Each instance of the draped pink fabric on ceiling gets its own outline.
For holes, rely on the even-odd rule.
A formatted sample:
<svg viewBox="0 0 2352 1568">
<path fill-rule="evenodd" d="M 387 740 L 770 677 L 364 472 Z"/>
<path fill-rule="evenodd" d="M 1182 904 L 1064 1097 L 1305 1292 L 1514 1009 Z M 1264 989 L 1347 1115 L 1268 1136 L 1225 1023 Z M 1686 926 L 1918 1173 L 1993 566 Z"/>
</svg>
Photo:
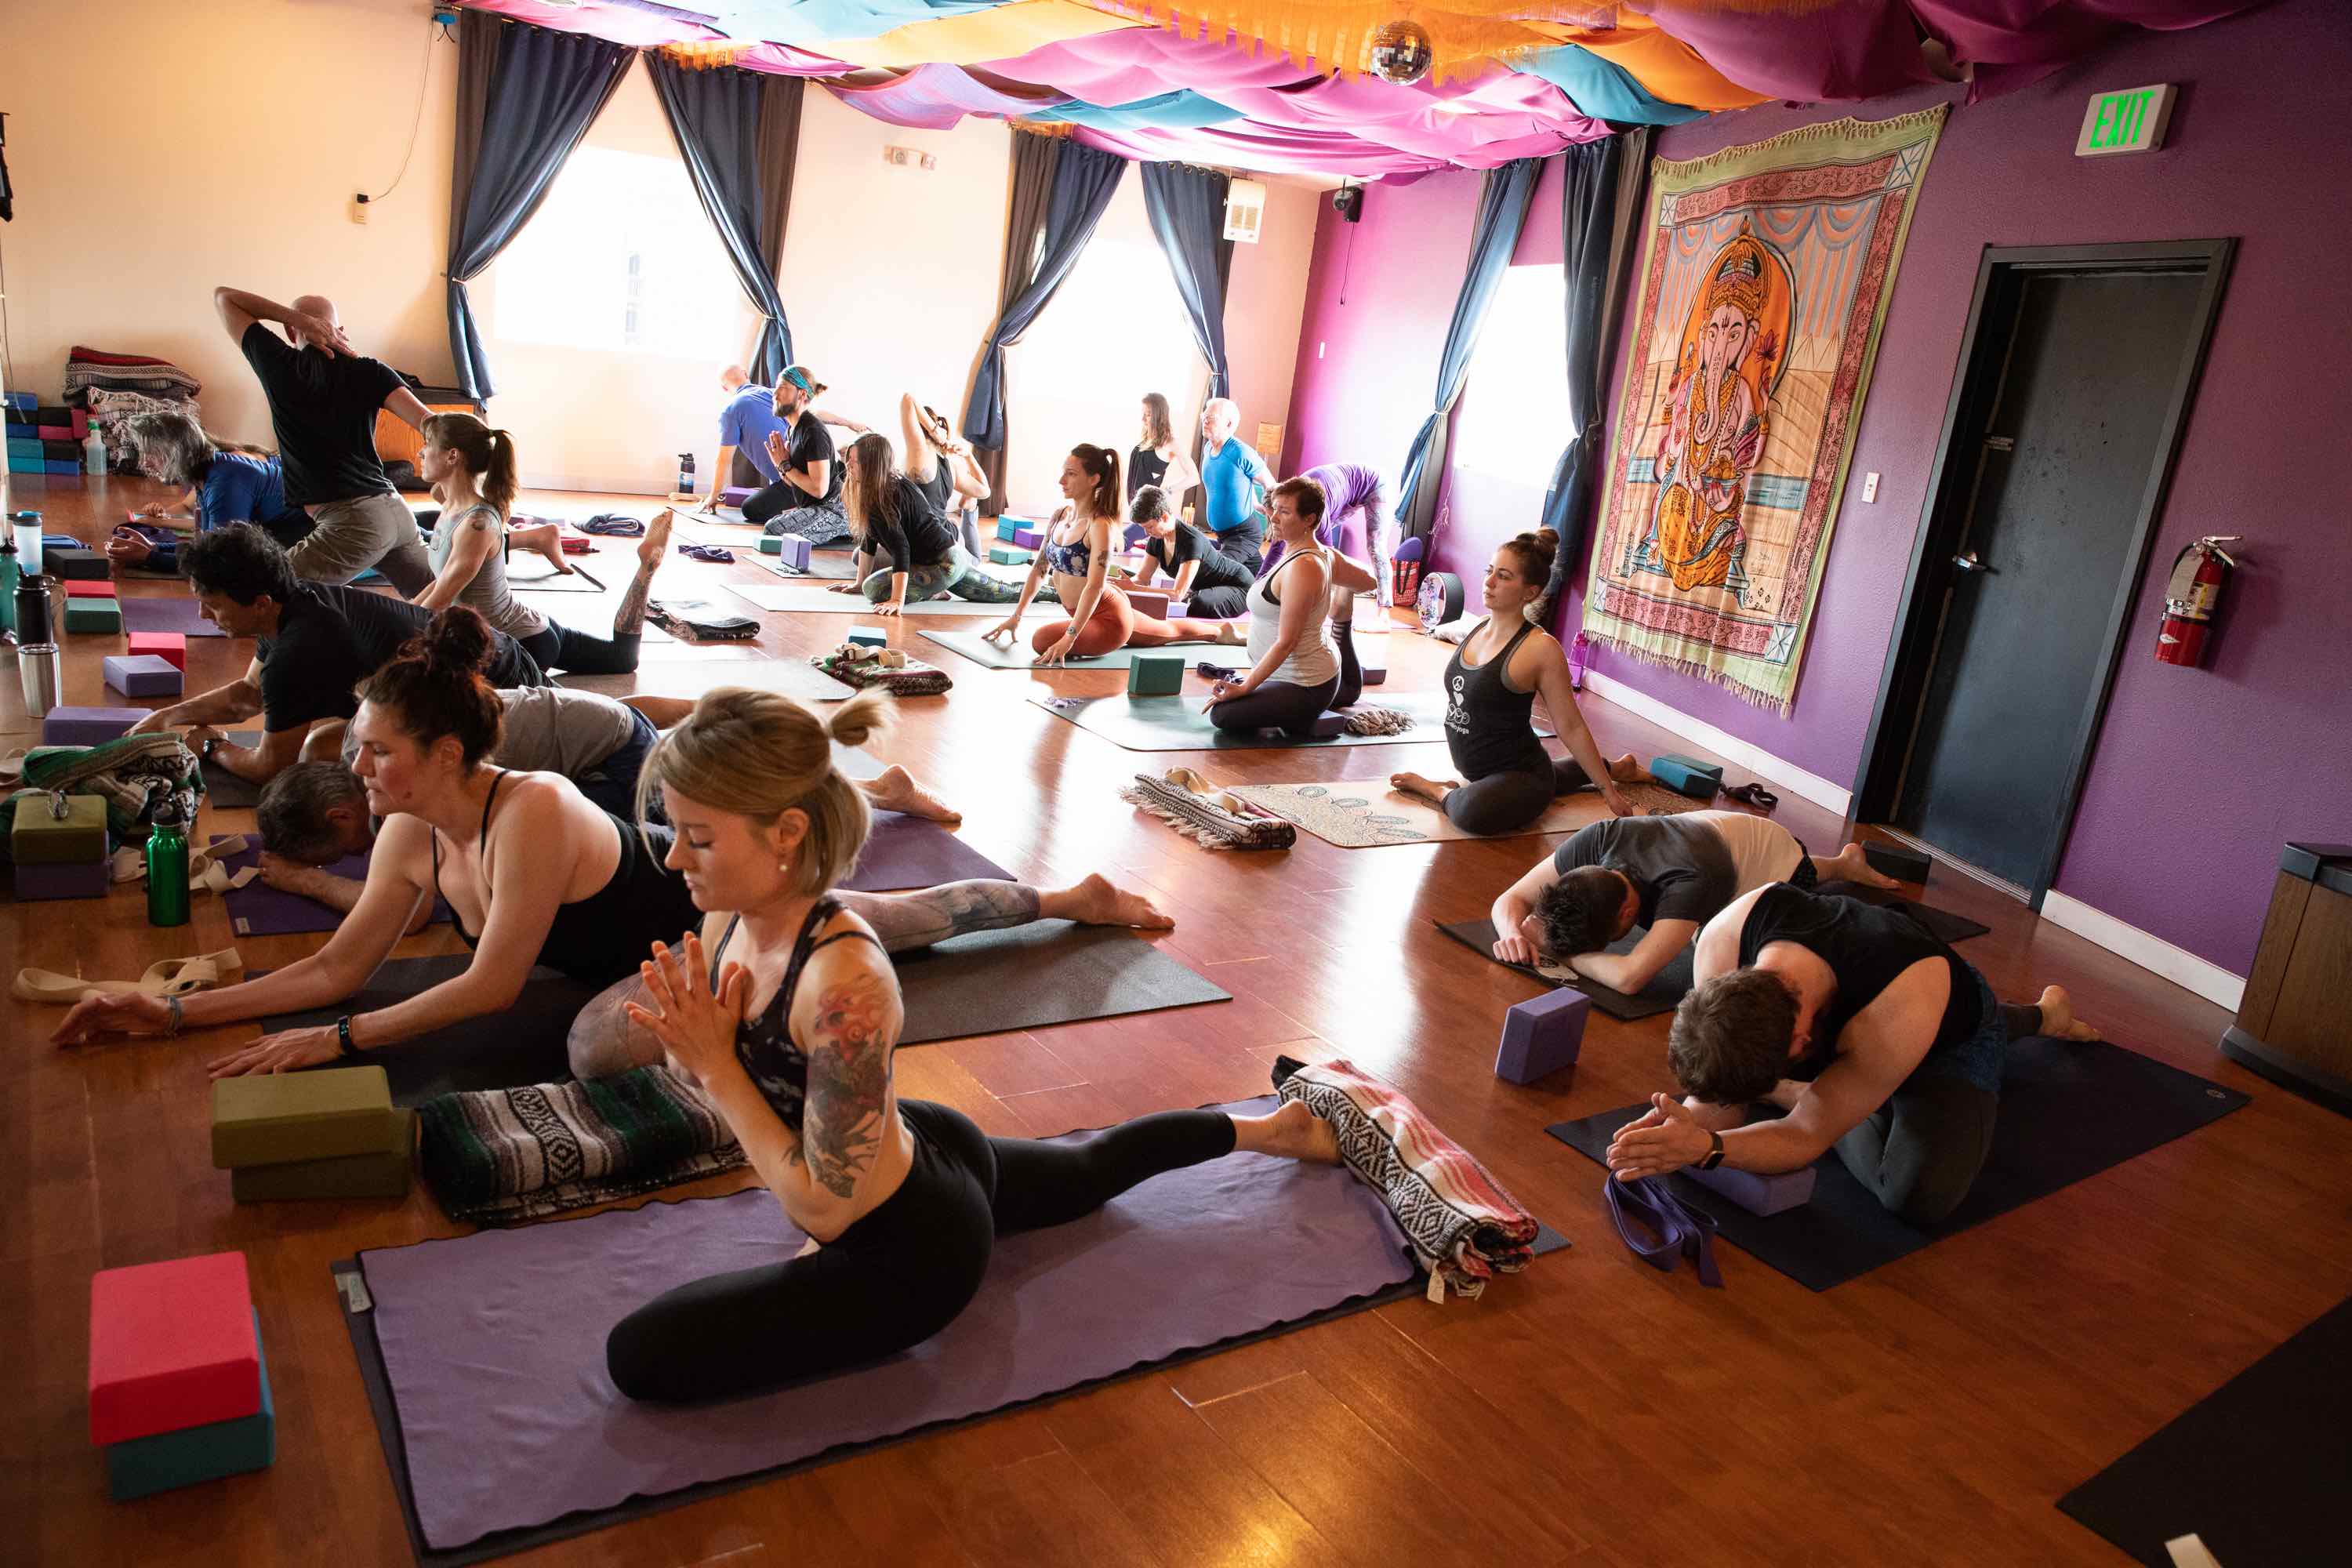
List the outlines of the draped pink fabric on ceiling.
<svg viewBox="0 0 2352 1568">
<path fill-rule="evenodd" d="M 1254 57 L 1243 48 L 1180 38 L 1171 30 L 1139 26 L 1045 46 L 1015 58 L 989 62 L 985 69 L 1005 78 L 1052 88 L 1090 104 L 1118 107 L 1186 88 L 1216 99 L 1216 86 L 1282 87 L 1317 80 L 1317 74 L 1271 53 Z"/>
<path fill-rule="evenodd" d="M 831 91 L 844 102 L 887 123 L 932 130 L 950 129 L 967 115 L 1015 116 L 1067 101 L 1066 94 L 1024 85 L 1016 92 L 987 86 L 959 67 L 929 63 L 889 81 L 862 86 L 829 84 Z"/>
<path fill-rule="evenodd" d="M 1075 134 L 1079 142 L 1131 160 L 1180 162 L 1241 168 L 1276 174 L 1332 174 L 1402 185 L 1422 175 L 1448 166 L 1443 160 L 1412 155 L 1352 136 L 1238 125 L 1227 127 L 1107 131 L 1083 126 Z"/>
<path fill-rule="evenodd" d="M 2199 26 L 2261 7 L 2272 0 L 1909 0 L 1921 26 L 1948 47 L 1955 60 L 1976 67 L 1969 100 L 2026 86 L 2106 43 L 2127 26 L 2172 31 Z"/>
<path fill-rule="evenodd" d="M 1919 55 L 1917 29 L 1906 0 L 1843 0 L 1833 7 L 1797 16 L 1770 16 L 1672 5 L 1658 5 L 1650 15 L 1658 28 L 1692 47 L 1724 77 L 1751 90 L 1797 101 L 1849 101 L 1894 91 L 1934 79 Z"/>
</svg>

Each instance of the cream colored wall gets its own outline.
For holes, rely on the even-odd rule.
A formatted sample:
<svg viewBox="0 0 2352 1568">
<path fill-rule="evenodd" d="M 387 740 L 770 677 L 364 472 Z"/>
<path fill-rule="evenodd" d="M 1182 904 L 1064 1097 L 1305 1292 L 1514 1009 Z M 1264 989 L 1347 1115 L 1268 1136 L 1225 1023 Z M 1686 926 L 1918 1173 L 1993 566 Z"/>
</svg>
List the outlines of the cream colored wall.
<svg viewBox="0 0 2352 1568">
<path fill-rule="evenodd" d="M 1233 395 L 1242 412 L 1242 438 L 1254 443 L 1260 422 L 1285 423 L 1287 418 L 1321 193 L 1294 185 L 1270 184 L 1259 242 L 1235 246 L 1227 297 L 1225 325 Z"/>
<path fill-rule="evenodd" d="M 346 216 L 355 191 L 382 192 L 397 173 L 415 112 L 427 34 L 426 8 L 414 0 L 119 0 L 103 7 L 13 5 L 0 40 L 0 106 L 9 112 L 7 154 L 18 214 L 0 233 L 7 276 L 11 358 L 23 388 L 56 396 L 70 345 L 163 355 L 201 378 L 206 423 L 231 438 L 268 440 L 267 408 L 239 353 L 218 325 L 209 292 L 225 283 L 280 300 L 308 290 L 336 299 L 354 342 L 399 368 L 441 383 L 450 373 L 443 288 L 456 46 L 433 42 L 420 131 L 407 176 L 361 227 Z"/>
</svg>

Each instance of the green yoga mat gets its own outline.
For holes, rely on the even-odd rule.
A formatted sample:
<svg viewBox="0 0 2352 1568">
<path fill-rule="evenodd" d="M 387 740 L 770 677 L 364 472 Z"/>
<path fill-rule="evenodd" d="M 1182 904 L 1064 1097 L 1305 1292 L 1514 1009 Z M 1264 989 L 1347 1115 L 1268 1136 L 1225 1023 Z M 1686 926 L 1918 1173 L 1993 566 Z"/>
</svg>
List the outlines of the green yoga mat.
<svg viewBox="0 0 2352 1568">
<path fill-rule="evenodd" d="M 1124 694 L 1093 699 L 1035 695 L 1030 700 L 1067 721 L 1096 733 L 1124 749 L 1142 752 L 1307 747 L 1443 741 L 1444 702 L 1442 693 L 1433 691 L 1391 693 L 1383 690 L 1359 702 L 1359 710 L 1376 707 L 1406 712 L 1415 722 L 1402 733 L 1366 735 L 1344 732 L 1332 738 L 1296 739 L 1277 731 L 1241 734 L 1217 731 L 1201 710 L 1206 691 L 1177 697 L 1129 698 Z"/>
<path fill-rule="evenodd" d="M 1026 636 L 1016 637 L 1010 646 L 988 641 L 977 631 L 923 631 L 919 634 L 976 663 L 996 669 L 1030 669 L 1039 666 Z M 1230 666 L 1239 662 L 1245 650 L 1239 647 L 1192 640 L 1164 646 L 1185 650 L 1189 667 L 1202 659 Z M 1136 652 L 1158 650 L 1122 647 L 1095 658 L 1068 659 L 1064 667 L 1072 669 L 1128 669 Z"/>
</svg>

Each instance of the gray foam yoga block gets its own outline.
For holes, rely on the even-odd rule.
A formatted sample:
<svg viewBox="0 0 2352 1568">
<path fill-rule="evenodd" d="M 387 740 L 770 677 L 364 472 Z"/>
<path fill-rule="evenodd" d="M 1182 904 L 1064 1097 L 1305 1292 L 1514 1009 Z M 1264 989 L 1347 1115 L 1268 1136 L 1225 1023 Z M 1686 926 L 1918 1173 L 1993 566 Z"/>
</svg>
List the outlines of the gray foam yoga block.
<svg viewBox="0 0 2352 1568">
<path fill-rule="evenodd" d="M 1771 1215 L 1806 1205 L 1813 1194 L 1816 1173 L 1811 1165 L 1797 1171 L 1767 1174 L 1721 1167 L 1710 1172 L 1685 1166 L 1682 1173 L 1743 1209 L 1759 1215 Z"/>
</svg>

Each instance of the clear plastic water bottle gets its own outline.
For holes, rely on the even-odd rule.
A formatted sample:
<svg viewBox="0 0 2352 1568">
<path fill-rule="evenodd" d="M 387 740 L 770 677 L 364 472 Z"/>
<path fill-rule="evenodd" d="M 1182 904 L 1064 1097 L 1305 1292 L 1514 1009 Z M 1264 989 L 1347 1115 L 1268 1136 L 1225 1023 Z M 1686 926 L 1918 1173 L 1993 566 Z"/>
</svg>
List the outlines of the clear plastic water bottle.
<svg viewBox="0 0 2352 1568">
<path fill-rule="evenodd" d="M 17 550 L 20 571 L 26 579 L 39 577 L 43 572 L 42 539 L 43 535 L 42 514 L 35 510 L 21 510 L 8 514 L 8 521 Z"/>
<path fill-rule="evenodd" d="M 189 845 L 182 820 L 179 796 L 173 795 L 157 808 L 145 850 L 148 917 L 152 926 L 173 927 L 186 924 L 190 918 L 191 893 Z"/>
<path fill-rule="evenodd" d="M 85 470 L 87 475 L 94 477 L 104 477 L 109 471 L 107 449 L 99 432 L 94 428 L 89 431 L 83 443 Z"/>
</svg>

